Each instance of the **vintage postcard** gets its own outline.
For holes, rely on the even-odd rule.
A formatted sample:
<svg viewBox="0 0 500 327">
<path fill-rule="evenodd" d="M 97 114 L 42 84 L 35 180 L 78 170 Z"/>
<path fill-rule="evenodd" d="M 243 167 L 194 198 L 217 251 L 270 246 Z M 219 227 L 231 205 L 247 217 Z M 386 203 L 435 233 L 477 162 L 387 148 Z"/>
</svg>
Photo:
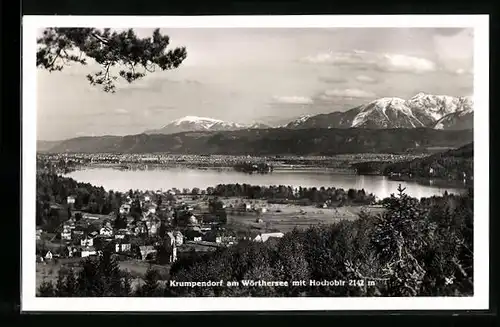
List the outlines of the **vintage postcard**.
<svg viewBox="0 0 500 327">
<path fill-rule="evenodd" d="M 488 188 L 489 37 L 487 15 L 388 16 L 207 16 L 201 17 L 25 16 L 23 20 L 23 108 L 22 311 L 223 311 L 487 309 L 489 300 L 489 204 L 488 191 L 476 197 L 473 188 Z"/>
</svg>

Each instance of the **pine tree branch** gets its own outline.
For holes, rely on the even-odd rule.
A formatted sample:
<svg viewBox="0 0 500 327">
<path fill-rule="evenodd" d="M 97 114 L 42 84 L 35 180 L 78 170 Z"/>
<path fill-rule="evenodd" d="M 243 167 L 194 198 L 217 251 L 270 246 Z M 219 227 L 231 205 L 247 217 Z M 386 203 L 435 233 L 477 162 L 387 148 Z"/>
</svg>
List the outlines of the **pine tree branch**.
<svg viewBox="0 0 500 327">
<path fill-rule="evenodd" d="M 92 33 L 91 36 L 95 37 L 97 40 L 106 45 L 110 44 L 109 43 L 109 40 L 106 39 L 101 37 L 95 33 Z"/>
</svg>

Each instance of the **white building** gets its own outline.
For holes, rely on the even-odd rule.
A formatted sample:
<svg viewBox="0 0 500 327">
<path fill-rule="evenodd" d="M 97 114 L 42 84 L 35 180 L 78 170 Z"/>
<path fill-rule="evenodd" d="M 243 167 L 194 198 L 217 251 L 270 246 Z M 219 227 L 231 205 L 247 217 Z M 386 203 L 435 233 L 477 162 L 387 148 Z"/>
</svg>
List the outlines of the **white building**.
<svg viewBox="0 0 500 327">
<path fill-rule="evenodd" d="M 284 236 L 284 234 L 280 232 L 276 232 L 278 233 L 263 233 L 256 236 L 253 241 L 258 242 L 265 242 L 270 238 L 274 237 L 276 238 L 280 238 Z"/>
<path fill-rule="evenodd" d="M 121 205 L 119 210 L 120 214 L 129 214 L 130 212 L 131 207 L 130 204 L 123 204 Z"/>
<path fill-rule="evenodd" d="M 62 231 L 61 234 L 61 239 L 64 240 L 71 240 L 72 236 L 71 228 L 64 226 Z"/>
<path fill-rule="evenodd" d="M 93 245 L 93 238 L 89 238 L 87 237 L 83 239 L 80 242 L 81 246 L 86 247 L 94 246 Z"/>
<path fill-rule="evenodd" d="M 169 232 L 168 231 L 166 240 L 168 243 L 168 249 L 172 250 L 171 251 L 169 261 L 172 263 L 176 261 L 177 259 L 177 244 L 179 244 L 179 241 L 178 243 L 177 238 L 178 234 L 181 234 L 178 232 L 173 232 L 175 233 Z M 178 233 L 177 235 L 175 234 Z"/>
<path fill-rule="evenodd" d="M 95 248 L 91 247 L 85 247 L 87 248 L 82 248 L 81 253 L 81 257 L 88 257 L 88 256 L 97 254 Z"/>
<path fill-rule="evenodd" d="M 175 239 L 175 245 L 178 246 L 182 245 L 183 243 L 184 238 L 181 232 L 177 231 L 176 231 L 172 233 L 174 234 L 173 235 Z"/>
<path fill-rule="evenodd" d="M 53 257 L 53 255 L 51 251 L 50 250 L 48 251 L 47 252 L 45 256 L 46 261 L 47 260 L 51 260 Z"/>
<path fill-rule="evenodd" d="M 129 243 L 118 243 L 116 244 L 115 245 L 115 252 L 127 252 L 131 250 L 131 244 Z"/>
<path fill-rule="evenodd" d="M 109 237 L 113 236 L 113 229 L 108 226 L 105 226 L 100 229 L 100 235 L 106 236 Z"/>
</svg>

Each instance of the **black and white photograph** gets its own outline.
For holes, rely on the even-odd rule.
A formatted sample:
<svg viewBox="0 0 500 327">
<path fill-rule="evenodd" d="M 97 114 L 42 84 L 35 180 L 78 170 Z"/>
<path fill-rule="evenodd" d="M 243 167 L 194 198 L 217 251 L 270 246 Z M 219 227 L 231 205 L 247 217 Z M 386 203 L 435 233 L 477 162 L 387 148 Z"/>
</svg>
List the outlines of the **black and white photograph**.
<svg viewBox="0 0 500 327">
<path fill-rule="evenodd" d="M 340 16 L 223 16 L 215 17 L 25 16 L 23 20 L 23 131 L 22 308 L 39 311 L 148 311 L 488 309 L 489 207 L 488 188 L 488 96 L 488 15 Z"/>
</svg>

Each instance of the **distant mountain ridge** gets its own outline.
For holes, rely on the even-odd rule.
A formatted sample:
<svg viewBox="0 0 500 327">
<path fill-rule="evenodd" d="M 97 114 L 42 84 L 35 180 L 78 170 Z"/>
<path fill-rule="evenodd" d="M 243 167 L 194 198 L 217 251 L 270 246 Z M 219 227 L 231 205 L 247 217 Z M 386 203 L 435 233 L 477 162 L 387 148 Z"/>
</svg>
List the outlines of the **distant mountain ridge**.
<svg viewBox="0 0 500 327">
<path fill-rule="evenodd" d="M 364 105 L 359 106 L 344 112 L 335 112 L 310 116 L 304 116 L 285 125 L 284 127 L 297 129 L 308 128 L 370 128 L 374 129 L 389 128 L 414 128 L 425 127 L 439 129 L 473 129 L 473 102 L 472 97 L 455 97 L 443 95 L 434 95 L 423 93 L 419 93 L 410 99 L 406 100 L 394 97 L 381 98 Z"/>
<path fill-rule="evenodd" d="M 159 129 L 146 131 L 145 134 L 172 134 L 184 132 L 207 131 L 228 131 L 245 129 L 249 129 L 270 128 L 270 126 L 260 123 L 254 123 L 250 125 L 245 125 L 211 118 L 194 116 L 186 116 L 184 117 L 173 121 Z"/>
<path fill-rule="evenodd" d="M 296 129 L 274 128 L 272 129 L 246 129 L 235 131 L 226 131 L 216 132 L 212 131 L 186 132 L 166 135 L 158 134 L 144 134 L 123 136 L 81 137 L 64 141 L 51 148 L 49 153 L 153 153 L 194 154 L 258 155 L 332 155 L 346 153 L 401 153 L 409 151 L 425 152 L 427 148 L 438 147 L 458 147 L 473 141 L 473 130 L 446 131 L 427 128 L 397 129 Z"/>
<path fill-rule="evenodd" d="M 456 97 L 444 95 L 433 95 L 422 92 L 407 100 L 395 97 L 381 98 L 344 112 L 334 112 L 326 114 L 310 115 L 303 115 L 278 127 L 294 129 L 315 128 L 370 128 L 374 129 L 387 128 L 413 128 L 426 127 L 438 129 L 473 129 L 473 104 L 472 97 Z M 212 118 L 195 116 L 186 116 L 171 122 L 159 129 L 145 131 L 144 134 L 173 134 L 185 132 L 206 131 L 231 131 L 247 129 L 264 129 L 276 127 L 263 123 L 241 124 Z"/>
<path fill-rule="evenodd" d="M 64 141 L 53 141 L 37 140 L 36 145 L 37 147 L 37 151 L 42 152 L 48 151 L 49 150 Z"/>
</svg>

